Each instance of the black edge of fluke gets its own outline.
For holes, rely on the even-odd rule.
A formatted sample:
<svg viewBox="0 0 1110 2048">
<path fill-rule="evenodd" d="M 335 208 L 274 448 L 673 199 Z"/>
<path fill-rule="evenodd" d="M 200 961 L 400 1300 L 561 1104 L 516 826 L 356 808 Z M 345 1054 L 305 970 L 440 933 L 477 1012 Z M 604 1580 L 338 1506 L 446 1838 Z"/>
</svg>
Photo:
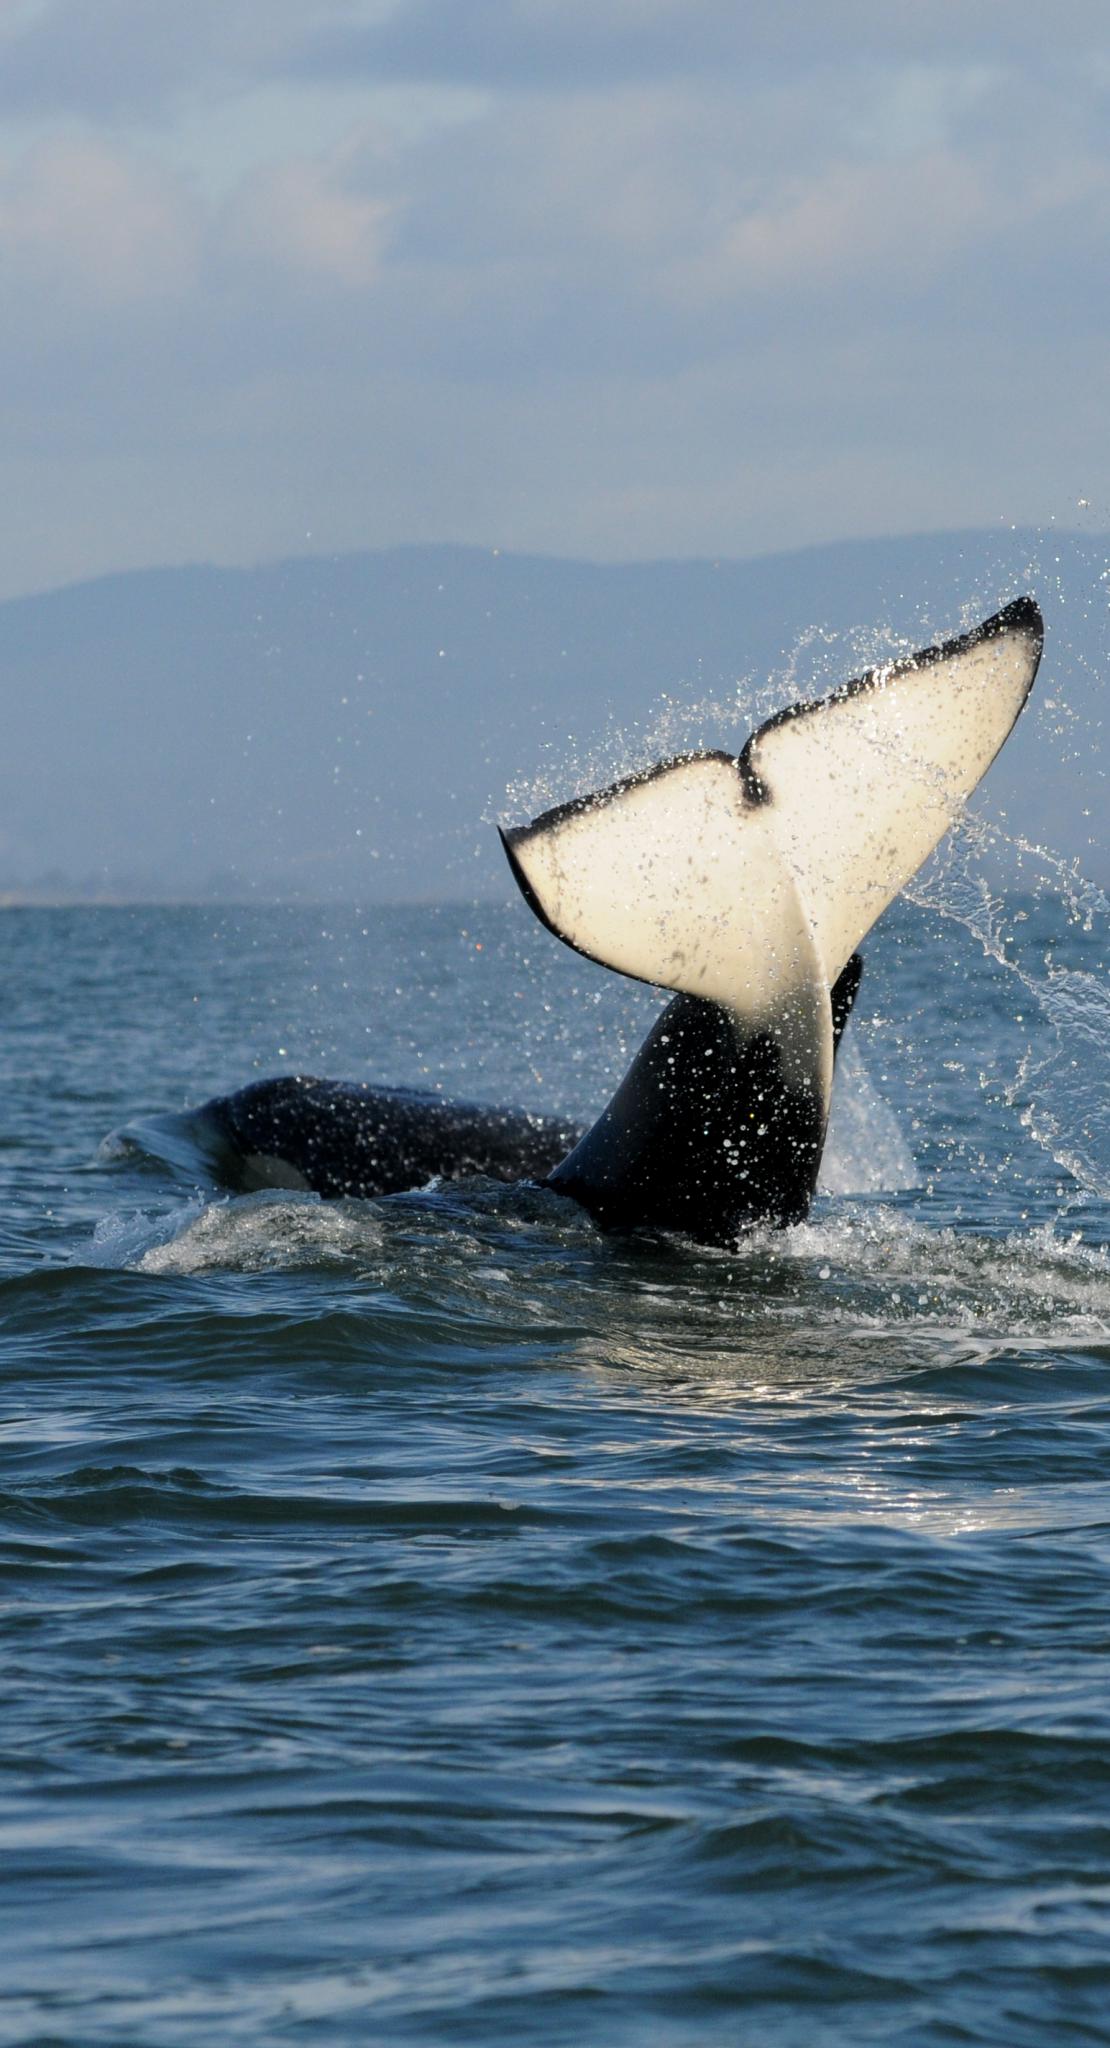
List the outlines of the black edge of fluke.
<svg viewBox="0 0 1110 2048">
<path fill-rule="evenodd" d="M 1023 632 L 1036 644 L 1037 656 L 1019 714 L 1028 698 L 1037 672 L 1044 641 L 1044 624 L 1040 606 L 1028 593 L 1011 602 L 964 633 L 926 646 L 910 655 L 879 664 L 835 688 L 823 698 L 798 701 L 774 714 L 747 739 L 737 763 L 746 787 L 755 791 L 761 788 L 751 755 L 759 740 L 775 728 L 870 691 L 887 687 L 891 682 L 967 652 L 980 645 L 1013 632 Z"/>
<path fill-rule="evenodd" d="M 982 631 L 987 635 L 1013 629 L 1028 631 L 1043 642 L 1044 634 L 1044 622 L 1039 604 L 1031 594 L 1026 593 L 1011 601 L 989 620 L 985 622 Z"/>
<path fill-rule="evenodd" d="M 526 876 L 514 849 L 516 842 L 527 837 L 533 827 L 504 828 L 499 826 L 498 831 L 513 877 L 527 905 L 545 928 L 564 943 L 571 944 L 549 918 Z"/>
<path fill-rule="evenodd" d="M 976 646 L 1014 631 L 1023 631 L 1043 646 L 1044 624 L 1039 605 L 1031 595 L 1025 594 L 1011 601 L 997 612 L 964 633 L 932 645 L 894 664 L 890 670 L 882 666 L 859 680 L 862 687 L 871 676 L 906 672 L 971 650 Z M 856 685 L 848 684 L 843 687 L 850 689 Z"/>
</svg>

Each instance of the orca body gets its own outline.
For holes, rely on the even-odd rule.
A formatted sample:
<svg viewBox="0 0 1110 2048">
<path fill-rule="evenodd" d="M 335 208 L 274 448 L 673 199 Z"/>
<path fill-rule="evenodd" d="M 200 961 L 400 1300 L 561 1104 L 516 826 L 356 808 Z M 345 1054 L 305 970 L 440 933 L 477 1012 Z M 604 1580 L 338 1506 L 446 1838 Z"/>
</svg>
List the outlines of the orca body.
<svg viewBox="0 0 1110 2048">
<path fill-rule="evenodd" d="M 766 1220 L 784 1226 L 804 1219 L 817 1186 L 826 1122 L 821 1100 L 785 1070 L 780 1044 L 770 1028 L 746 1034 L 722 1005 L 681 994 L 664 1009 L 608 1107 L 565 1159 L 547 1175 L 545 1184 L 583 1205 L 603 1228 L 629 1228 L 647 1222 L 708 1244 L 727 1245 L 745 1228 Z M 863 960 L 854 954 L 832 992 L 834 1052 L 858 991 Z"/>
<path fill-rule="evenodd" d="M 204 1104 L 191 1118 L 195 1134 L 221 1180 L 242 1192 L 271 1187 L 308 1188 L 325 1197 L 376 1197 L 422 1186 L 434 1179 L 476 1174 L 502 1180 L 543 1180 L 579 1137 L 578 1129 L 568 1122 L 531 1113 L 446 1100 L 428 1092 L 297 1076 L 266 1079 Z"/>
<path fill-rule="evenodd" d="M 488 1110 L 415 1093 L 295 1078 L 265 1082 L 205 1105 L 197 1117 L 220 1138 L 232 1185 L 280 1185 L 282 1171 L 323 1195 L 382 1194 L 469 1172 L 535 1180 L 582 1205 L 604 1228 L 660 1227 L 720 1246 L 754 1223 L 788 1225 L 805 1217 L 818 1181 L 836 1050 L 860 983 L 859 943 L 953 824 L 1010 732 L 1036 677 L 1044 630 L 1036 602 L 1022 597 L 968 633 L 867 673 L 816 702 L 790 706 L 759 728 L 737 758 L 720 752 L 683 755 L 501 834 L 513 872 L 531 909 L 567 945 L 619 972 L 675 992 L 608 1106 L 586 1134 L 522 1111 Z"/>
</svg>

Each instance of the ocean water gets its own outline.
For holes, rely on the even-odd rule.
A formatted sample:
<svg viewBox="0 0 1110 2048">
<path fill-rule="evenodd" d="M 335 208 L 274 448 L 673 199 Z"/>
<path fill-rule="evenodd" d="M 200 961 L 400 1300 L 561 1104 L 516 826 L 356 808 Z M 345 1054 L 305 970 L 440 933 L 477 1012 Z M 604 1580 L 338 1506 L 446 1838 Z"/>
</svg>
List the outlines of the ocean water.
<svg viewBox="0 0 1110 2048">
<path fill-rule="evenodd" d="M 585 1114 L 599 1106 L 659 1000 L 575 959 L 515 908 L 10 910 L 4 914 L 0 1545 L 5 1646 L 0 1671 L 0 2041 L 49 2048 L 211 2048 L 211 2044 L 807 2044 L 1044 2044 L 1110 2042 L 1110 1165 L 1105 905 L 1049 873 L 1022 894 L 964 869 L 944 873 L 875 933 L 839 1083 L 825 1192 L 806 1226 L 712 1253 L 666 1239 L 607 1239 L 557 1196 L 472 1181 L 372 1203 L 220 1194 L 174 1136 L 173 1112 L 270 1071 L 363 1075 Z"/>
</svg>

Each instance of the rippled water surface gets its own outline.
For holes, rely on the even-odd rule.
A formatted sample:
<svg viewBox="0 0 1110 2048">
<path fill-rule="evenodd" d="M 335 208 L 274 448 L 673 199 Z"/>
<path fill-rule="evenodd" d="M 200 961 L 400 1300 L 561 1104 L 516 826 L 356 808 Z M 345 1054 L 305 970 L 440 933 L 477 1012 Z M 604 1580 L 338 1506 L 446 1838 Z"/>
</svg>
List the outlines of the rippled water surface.
<svg viewBox="0 0 1110 2048">
<path fill-rule="evenodd" d="M 476 1182 L 370 1203 L 218 1194 L 163 1121 L 189 1101 L 282 1068 L 381 1078 L 583 1113 L 599 1105 L 655 1000 L 571 957 L 514 911 L 11 911 L 4 914 L 3 1367 L 0 2039 L 35 2044 L 521 2043 L 1034 2044 L 1110 2041 L 1110 1288 L 1103 932 L 1047 899 L 1010 909 L 985 952 L 963 921 L 905 906 L 874 940 L 845 1058 L 825 1193 L 807 1226 L 710 1254 L 667 1240 L 606 1239 L 559 1197 Z"/>
</svg>

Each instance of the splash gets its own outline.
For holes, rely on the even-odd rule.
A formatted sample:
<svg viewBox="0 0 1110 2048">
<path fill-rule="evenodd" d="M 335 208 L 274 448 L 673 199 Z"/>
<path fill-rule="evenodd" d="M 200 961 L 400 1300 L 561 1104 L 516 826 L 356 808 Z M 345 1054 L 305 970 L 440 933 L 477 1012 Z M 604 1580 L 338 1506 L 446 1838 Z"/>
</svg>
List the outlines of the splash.
<svg viewBox="0 0 1110 2048">
<path fill-rule="evenodd" d="M 971 816 L 948 838 L 906 894 L 918 905 L 965 929 L 1011 981 L 1028 1037 L 1009 1074 L 981 1076 L 983 1088 L 995 1088 L 1034 1142 L 1088 1194 L 1103 1200 L 1110 1196 L 1110 991 L 1104 969 L 1110 946 L 1110 899 L 1082 874 L 1077 864 L 1007 833 L 980 817 Z M 1083 936 L 1091 966 L 1062 965 L 1056 958 L 1058 932 L 1065 928 Z M 1038 959 L 1022 926 L 1044 932 Z"/>
<path fill-rule="evenodd" d="M 381 1230 L 367 1204 L 345 1206 L 283 1191 L 222 1200 L 184 1214 L 172 1236 L 140 1249 L 136 1243 L 127 1261 L 145 1273 L 187 1275 L 222 1270 L 260 1272 L 307 1268 L 330 1270 L 364 1263 L 381 1241 Z"/>
<path fill-rule="evenodd" d="M 803 1265 L 827 1290 L 826 1314 L 862 1330 L 869 1323 L 882 1330 L 909 1325 L 927 1331 L 962 1331 L 991 1341 L 1008 1337 L 1044 1338 L 1054 1345 L 1067 1336 L 1084 1343 L 1110 1340 L 1110 1256 L 1105 1247 L 1085 1244 L 1079 1232 L 1048 1223 L 997 1238 L 954 1227 L 937 1229 L 891 1207 L 854 1209 L 850 1206 L 831 1217 L 815 1219 L 786 1233 L 786 1256 Z"/>
<path fill-rule="evenodd" d="M 846 1037 L 837 1060 L 829 1127 L 821 1165 L 820 1192 L 840 1196 L 904 1191 L 920 1186 L 923 1180 L 897 1114 L 876 1089 L 858 1041 L 850 1034 Z"/>
</svg>

